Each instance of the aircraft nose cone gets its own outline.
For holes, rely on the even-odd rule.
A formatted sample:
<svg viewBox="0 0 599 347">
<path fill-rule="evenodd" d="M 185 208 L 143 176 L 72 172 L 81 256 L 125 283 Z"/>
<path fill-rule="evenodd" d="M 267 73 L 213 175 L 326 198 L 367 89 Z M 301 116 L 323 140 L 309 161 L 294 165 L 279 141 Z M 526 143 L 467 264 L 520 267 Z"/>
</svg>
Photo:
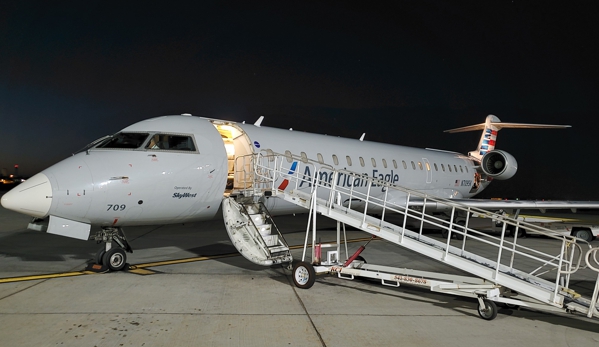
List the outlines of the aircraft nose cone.
<svg viewBox="0 0 599 347">
<path fill-rule="evenodd" d="M 2 196 L 0 203 L 4 208 L 28 215 L 35 217 L 42 218 L 46 217 L 50 208 L 52 200 L 52 189 L 51 184 L 47 176 L 43 173 L 39 173 L 14 188 Z"/>
</svg>

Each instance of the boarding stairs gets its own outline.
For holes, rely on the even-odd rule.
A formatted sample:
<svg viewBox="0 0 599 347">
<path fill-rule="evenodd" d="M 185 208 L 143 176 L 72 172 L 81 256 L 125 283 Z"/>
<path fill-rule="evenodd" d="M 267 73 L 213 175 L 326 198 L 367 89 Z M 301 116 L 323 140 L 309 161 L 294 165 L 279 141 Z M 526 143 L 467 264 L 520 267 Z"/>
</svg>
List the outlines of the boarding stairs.
<svg viewBox="0 0 599 347">
<path fill-rule="evenodd" d="M 269 211 L 257 195 L 245 196 L 242 194 L 233 194 L 223 200 L 222 206 L 226 229 L 233 244 L 241 254 L 249 260 L 259 265 L 267 266 L 275 264 L 290 263 L 292 259 L 289 247 L 270 215 Z"/>
<path fill-rule="evenodd" d="M 331 166 L 310 160 L 303 156 L 275 153 L 269 151 L 255 154 L 243 159 L 251 162 L 252 172 L 247 173 L 247 184 L 242 194 L 259 199 L 266 194 L 292 203 L 310 210 L 313 220 L 320 214 L 373 235 L 475 276 L 479 280 L 458 284 L 446 284 L 434 286 L 438 291 L 481 298 L 512 305 L 527 306 L 532 308 L 582 313 L 589 317 L 599 317 L 599 248 L 574 237 L 560 235 L 547 229 L 498 214 L 425 194 L 347 170 L 337 170 Z M 584 268 L 592 270 L 589 281 L 594 282 L 594 291 L 590 298 L 586 298 L 569 288 L 571 275 Z M 522 227 L 529 233 L 543 235 L 556 241 L 556 252 L 551 252 L 518 239 L 518 231 Z M 500 236 L 473 228 L 470 218 L 474 213 L 504 223 Z M 444 241 L 424 235 L 423 229 L 439 228 L 447 236 Z M 361 181 L 361 190 L 347 183 Z M 442 210 L 447 218 L 429 212 Z M 330 272 L 343 272 L 337 267 L 332 267 Z M 312 240 L 313 259 L 316 242 Z M 490 247 L 481 248 L 482 243 Z"/>
</svg>

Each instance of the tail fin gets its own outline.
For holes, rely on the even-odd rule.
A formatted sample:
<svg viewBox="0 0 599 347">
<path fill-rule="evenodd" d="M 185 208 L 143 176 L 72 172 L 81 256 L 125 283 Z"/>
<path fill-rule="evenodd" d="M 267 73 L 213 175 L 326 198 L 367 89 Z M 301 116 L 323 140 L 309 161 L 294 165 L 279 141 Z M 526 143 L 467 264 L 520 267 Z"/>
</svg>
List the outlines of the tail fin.
<svg viewBox="0 0 599 347">
<path fill-rule="evenodd" d="M 487 115 L 485 123 L 447 130 L 444 132 L 452 133 L 483 130 L 483 132 L 477 148 L 475 151 L 469 152 L 469 156 L 477 158 L 480 160 L 487 152 L 492 150 L 495 148 L 497 135 L 498 131 L 504 128 L 524 128 L 531 129 L 535 128 L 550 129 L 559 129 L 572 127 L 569 125 L 558 125 L 536 124 L 514 123 L 502 123 L 499 118 L 493 115 Z"/>
</svg>

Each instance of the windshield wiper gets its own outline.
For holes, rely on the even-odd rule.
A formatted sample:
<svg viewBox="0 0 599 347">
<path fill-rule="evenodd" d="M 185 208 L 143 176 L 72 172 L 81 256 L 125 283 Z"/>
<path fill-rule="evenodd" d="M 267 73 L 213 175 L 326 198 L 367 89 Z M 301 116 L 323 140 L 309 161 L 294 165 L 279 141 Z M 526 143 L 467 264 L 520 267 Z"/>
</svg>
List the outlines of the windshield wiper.
<svg viewBox="0 0 599 347">
<path fill-rule="evenodd" d="M 115 135 L 107 135 L 105 136 L 100 138 L 90 143 L 81 149 L 73 153 L 73 155 L 77 154 L 81 152 L 85 151 L 88 156 L 89 154 L 89 149 L 91 148 L 100 142 L 101 142 L 109 138 L 111 138 Z"/>
</svg>

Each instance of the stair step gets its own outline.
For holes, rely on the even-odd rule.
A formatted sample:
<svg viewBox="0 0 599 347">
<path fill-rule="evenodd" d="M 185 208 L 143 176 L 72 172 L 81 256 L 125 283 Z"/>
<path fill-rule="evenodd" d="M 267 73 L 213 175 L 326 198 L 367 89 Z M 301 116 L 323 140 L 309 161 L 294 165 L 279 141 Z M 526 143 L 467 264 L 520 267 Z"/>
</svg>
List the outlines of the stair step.
<svg viewBox="0 0 599 347">
<path fill-rule="evenodd" d="M 259 232 L 263 237 L 271 235 L 271 225 L 269 224 L 265 224 L 261 225 L 256 225 L 257 228 Z M 275 234 L 274 236 L 276 236 Z"/>
<path fill-rule="evenodd" d="M 269 247 L 270 252 L 273 253 L 288 251 L 289 249 L 288 247 L 282 246 L 276 246 L 272 247 Z"/>
<path fill-rule="evenodd" d="M 279 244 L 279 242 L 278 235 L 262 235 L 262 237 L 264 241 L 268 247 L 278 246 Z"/>
<path fill-rule="evenodd" d="M 246 204 L 245 206 L 248 213 L 248 214 L 253 215 L 261 214 L 259 206 L 255 204 Z"/>
<path fill-rule="evenodd" d="M 265 206 L 261 203 L 256 203 L 254 199 L 250 197 L 246 197 L 242 199 L 229 197 L 223 200 L 223 214 L 228 234 L 237 250 L 247 259 L 256 264 L 267 266 L 289 262 L 294 260 L 283 237 L 271 220 Z"/>
<path fill-rule="evenodd" d="M 250 217 L 254 223 L 254 224 L 259 225 L 265 224 L 265 220 L 266 220 L 264 213 L 257 213 L 253 214 L 250 214 Z"/>
</svg>

